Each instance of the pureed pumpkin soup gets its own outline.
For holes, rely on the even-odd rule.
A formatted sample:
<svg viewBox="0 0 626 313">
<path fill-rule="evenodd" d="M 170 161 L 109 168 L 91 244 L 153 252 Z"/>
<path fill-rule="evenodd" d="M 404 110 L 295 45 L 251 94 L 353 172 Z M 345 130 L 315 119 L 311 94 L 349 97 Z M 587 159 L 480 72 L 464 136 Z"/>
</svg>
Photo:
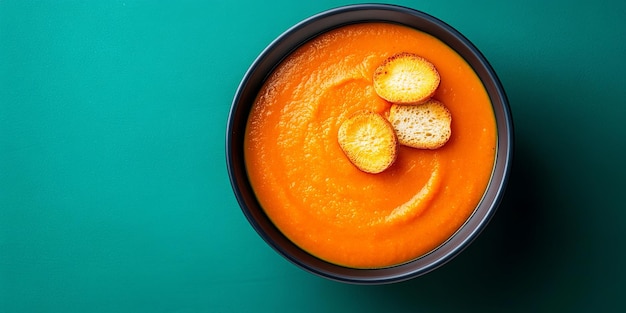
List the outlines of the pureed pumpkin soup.
<svg viewBox="0 0 626 313">
<path fill-rule="evenodd" d="M 483 85 L 473 69 L 450 47 L 429 34 L 397 24 L 368 22 L 344 26 L 324 33 L 302 45 L 279 64 L 265 81 L 255 100 L 248 118 L 244 142 L 244 157 L 248 176 L 256 197 L 273 224 L 292 242 L 314 256 L 331 263 L 352 268 L 382 268 L 404 263 L 425 255 L 449 239 L 468 219 L 479 203 L 488 185 L 494 166 L 497 141 L 497 130 L 492 105 Z M 421 56 L 435 66 L 440 76 L 440 83 L 432 98 L 444 103 L 452 117 L 450 139 L 439 149 L 420 149 L 399 145 L 395 162 L 384 171 L 374 174 L 362 171 L 348 159 L 338 143 L 338 131 L 343 122 L 357 112 L 366 111 L 388 116 L 392 104 L 379 96 L 373 86 L 373 73 L 387 58 L 399 53 L 409 53 Z"/>
</svg>

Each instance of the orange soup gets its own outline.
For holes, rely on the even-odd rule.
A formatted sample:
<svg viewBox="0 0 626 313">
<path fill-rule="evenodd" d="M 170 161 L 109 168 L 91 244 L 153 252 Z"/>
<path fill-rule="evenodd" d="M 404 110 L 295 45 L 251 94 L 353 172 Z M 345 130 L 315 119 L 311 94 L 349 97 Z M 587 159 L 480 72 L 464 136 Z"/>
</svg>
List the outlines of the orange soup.
<svg viewBox="0 0 626 313">
<path fill-rule="evenodd" d="M 266 213 L 279 230 L 294 243 L 311 254 L 332 263 L 353 268 L 378 268 L 400 264 L 422 256 L 443 243 L 457 231 L 477 207 L 488 185 L 494 164 L 497 139 L 495 118 L 489 97 L 483 85 L 471 67 L 454 51 L 439 40 L 425 33 L 399 25 L 383 23 L 363 23 L 341 27 L 320 35 L 303 45 L 285 59 L 267 79 L 257 97 L 250 113 L 246 130 L 244 148 L 246 167 L 255 194 Z M 337 131 L 342 122 L 355 112 L 367 109 L 386 115 L 391 105 L 376 94 L 372 82 L 374 70 L 387 58 L 401 52 L 415 53 L 432 62 L 441 76 L 441 82 L 433 97 L 446 105 L 452 114 L 451 137 L 443 147 L 435 150 L 423 150 L 400 146 L 395 163 L 381 174 L 363 173 L 349 161 L 337 143 Z"/>
</svg>

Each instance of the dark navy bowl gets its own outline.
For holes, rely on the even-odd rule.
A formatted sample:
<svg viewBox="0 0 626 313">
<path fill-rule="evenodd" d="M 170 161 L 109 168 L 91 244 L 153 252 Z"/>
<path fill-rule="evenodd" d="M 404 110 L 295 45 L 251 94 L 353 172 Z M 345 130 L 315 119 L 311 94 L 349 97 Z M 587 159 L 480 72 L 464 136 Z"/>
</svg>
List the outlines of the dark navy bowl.
<svg viewBox="0 0 626 313">
<path fill-rule="evenodd" d="M 378 4 L 363 4 L 335 8 L 308 18 L 289 29 L 272 42 L 256 59 L 245 74 L 235 94 L 228 121 L 226 139 L 226 149 L 227 165 L 233 191 L 244 214 L 253 228 L 278 253 L 302 269 L 329 279 L 353 284 L 380 284 L 404 281 L 427 273 L 441 266 L 456 256 L 473 241 L 486 226 L 498 207 L 509 176 L 513 152 L 513 124 L 508 102 L 503 88 L 496 74 L 486 59 L 472 43 L 460 33 L 437 18 L 411 8 Z M 272 224 L 257 200 L 247 176 L 243 148 L 245 128 L 250 110 L 257 94 L 267 77 L 282 60 L 301 45 L 320 34 L 342 26 L 365 22 L 385 22 L 403 25 L 428 33 L 444 42 L 462 56 L 478 75 L 484 85 L 492 103 L 498 129 L 496 159 L 489 185 L 480 203 L 471 216 L 451 238 L 430 253 L 404 264 L 380 269 L 358 269 L 339 266 L 317 258 L 303 250 L 290 241 Z"/>
</svg>

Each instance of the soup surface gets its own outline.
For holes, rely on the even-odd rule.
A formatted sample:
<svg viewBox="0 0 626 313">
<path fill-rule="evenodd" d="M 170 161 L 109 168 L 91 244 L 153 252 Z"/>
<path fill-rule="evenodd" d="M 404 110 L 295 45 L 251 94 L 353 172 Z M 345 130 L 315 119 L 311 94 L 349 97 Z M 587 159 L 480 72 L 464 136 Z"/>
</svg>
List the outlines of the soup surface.
<svg viewBox="0 0 626 313">
<path fill-rule="evenodd" d="M 428 34 L 403 26 L 384 23 L 364 23 L 341 27 L 320 35 L 303 45 L 284 60 L 266 80 L 255 101 L 249 117 L 245 137 L 244 154 L 248 175 L 256 195 L 266 213 L 281 232 L 293 242 L 313 255 L 332 263 L 355 268 L 379 268 L 403 263 L 422 256 L 443 243 L 459 229 L 478 205 L 489 182 L 494 164 L 496 143 L 496 124 L 490 100 L 482 84 L 470 66 L 451 48 Z M 342 122 L 356 111 L 371 110 L 385 115 L 392 105 L 375 94 L 372 81 L 374 71 L 387 57 L 402 52 L 419 54 L 434 64 L 442 78 L 434 97 L 446 105 L 452 114 L 452 136 L 444 146 L 435 150 L 423 150 L 400 146 L 395 163 L 381 174 L 371 174 L 360 171 L 346 158 L 337 141 L 337 131 Z"/>
</svg>

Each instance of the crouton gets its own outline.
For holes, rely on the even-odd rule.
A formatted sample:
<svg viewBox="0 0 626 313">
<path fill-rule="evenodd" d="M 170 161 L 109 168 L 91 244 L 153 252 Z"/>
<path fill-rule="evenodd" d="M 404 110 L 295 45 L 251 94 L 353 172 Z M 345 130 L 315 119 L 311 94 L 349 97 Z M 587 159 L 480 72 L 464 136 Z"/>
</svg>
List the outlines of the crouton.
<svg viewBox="0 0 626 313">
<path fill-rule="evenodd" d="M 341 148 L 349 160 L 358 168 L 364 172 L 376 174 L 382 172 L 391 166 L 396 161 L 398 146 L 397 139 L 393 128 L 389 122 L 381 115 L 375 112 L 365 111 L 359 111 L 343 122 L 338 131 L 338 142 Z"/>
<path fill-rule="evenodd" d="M 440 83 L 440 76 L 434 65 L 430 62 L 422 57 L 412 53 L 403 52 L 392 56 L 387 59 L 374 71 L 373 82 L 376 93 L 382 98 L 392 103 L 403 104 L 420 104 L 432 97 Z"/>
<path fill-rule="evenodd" d="M 388 119 L 395 131 L 399 143 L 403 145 L 415 148 L 428 149 L 436 149 L 442 147 L 449 139 L 451 135 L 451 114 L 447 107 L 442 103 L 434 99 L 430 99 L 425 103 L 418 105 L 392 105 L 389 114 Z"/>
</svg>

